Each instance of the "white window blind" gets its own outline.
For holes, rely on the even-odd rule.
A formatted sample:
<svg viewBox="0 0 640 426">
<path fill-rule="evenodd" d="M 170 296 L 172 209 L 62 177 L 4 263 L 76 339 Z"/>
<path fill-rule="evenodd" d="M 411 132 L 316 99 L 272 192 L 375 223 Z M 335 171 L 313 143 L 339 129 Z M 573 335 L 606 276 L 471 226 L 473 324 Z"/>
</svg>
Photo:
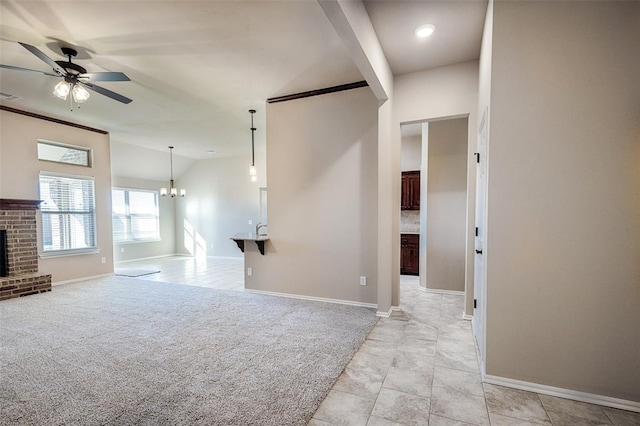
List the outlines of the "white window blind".
<svg viewBox="0 0 640 426">
<path fill-rule="evenodd" d="M 96 249 L 96 230 L 94 184 L 93 178 L 40 174 L 40 192 L 42 219 L 43 252 L 52 254 L 58 252 L 62 253 L 73 252 L 92 251 Z"/>
<path fill-rule="evenodd" d="M 160 239 L 159 224 L 158 192 L 141 190 L 112 188 L 113 230 L 113 236 L 114 242 L 141 241 L 156 241 Z"/>
</svg>

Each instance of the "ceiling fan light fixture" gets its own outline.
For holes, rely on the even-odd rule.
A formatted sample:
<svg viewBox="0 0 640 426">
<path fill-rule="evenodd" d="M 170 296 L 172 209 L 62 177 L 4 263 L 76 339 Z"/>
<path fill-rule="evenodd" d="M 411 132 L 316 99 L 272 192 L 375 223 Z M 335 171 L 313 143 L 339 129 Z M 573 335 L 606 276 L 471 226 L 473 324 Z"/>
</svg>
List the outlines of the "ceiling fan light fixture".
<svg viewBox="0 0 640 426">
<path fill-rule="evenodd" d="M 88 92 L 85 88 L 78 84 L 75 84 L 72 89 L 72 96 L 76 103 L 82 103 L 89 99 L 90 95 L 89 90 Z"/>
<path fill-rule="evenodd" d="M 434 32 L 436 28 L 435 25 L 431 24 L 426 24 L 419 27 L 415 30 L 415 35 L 420 38 L 425 38 L 431 36 Z"/>
<path fill-rule="evenodd" d="M 66 100 L 70 91 L 71 91 L 71 84 L 65 81 L 60 81 L 54 88 L 53 95 L 63 100 Z"/>
</svg>

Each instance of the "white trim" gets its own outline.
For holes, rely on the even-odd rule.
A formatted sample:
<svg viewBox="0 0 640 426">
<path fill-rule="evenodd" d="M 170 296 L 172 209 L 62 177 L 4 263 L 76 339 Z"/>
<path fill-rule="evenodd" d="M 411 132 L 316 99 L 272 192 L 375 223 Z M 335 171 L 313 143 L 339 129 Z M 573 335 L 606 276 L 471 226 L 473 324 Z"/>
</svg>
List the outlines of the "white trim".
<svg viewBox="0 0 640 426">
<path fill-rule="evenodd" d="M 127 245 L 134 244 L 147 243 L 158 242 L 162 242 L 162 238 L 151 238 L 153 239 L 148 239 L 128 240 L 114 241 L 113 244 L 115 245 Z"/>
<path fill-rule="evenodd" d="M 427 288 L 425 291 L 429 293 L 434 293 L 452 295 L 465 295 L 464 291 L 443 290 L 439 289 L 433 289 Z"/>
<path fill-rule="evenodd" d="M 473 319 L 473 315 L 468 315 L 463 311 L 462 317 L 464 321 L 465 320 L 471 321 Z"/>
<path fill-rule="evenodd" d="M 85 249 L 74 249 L 58 250 L 39 253 L 38 255 L 40 259 L 45 259 L 62 257 L 66 257 L 84 255 L 98 254 L 102 252 L 102 248 L 87 248 Z"/>
<path fill-rule="evenodd" d="M 390 310 L 393 311 L 400 311 L 401 309 L 401 307 L 399 306 L 391 306 Z"/>
<path fill-rule="evenodd" d="M 235 257 L 229 256 L 222 256 L 208 255 L 205 257 L 215 259 L 235 260 L 244 260 L 244 256 Z"/>
<path fill-rule="evenodd" d="M 121 261 L 117 261 L 113 264 L 117 266 L 121 264 L 135 262 L 139 261 L 155 259 L 168 257 L 179 256 L 176 254 L 168 254 L 164 255 L 154 256 L 149 257 L 139 258 Z"/>
<path fill-rule="evenodd" d="M 427 292 L 427 289 L 425 287 L 419 286 L 419 291 L 426 292 Z"/>
<path fill-rule="evenodd" d="M 389 318 L 393 310 L 393 308 L 390 308 L 389 310 L 385 312 L 383 311 L 377 311 L 376 314 L 377 317 L 388 318 Z"/>
<path fill-rule="evenodd" d="M 529 382 L 485 374 L 483 378 L 483 382 L 491 384 L 499 385 L 562 398 L 626 410 L 640 413 L 640 402 L 626 400 L 600 395 L 582 392 L 568 389 L 560 388 Z"/>
<path fill-rule="evenodd" d="M 371 308 L 377 308 L 377 304 L 366 303 L 362 302 L 351 301 L 338 299 L 333 299 L 318 297 L 301 295 L 295 294 L 274 292 L 261 290 L 247 289 L 245 288 L 245 292 L 267 295 L 281 297 L 291 298 L 305 300 L 318 301 L 322 302 L 339 304 Z"/>
<path fill-rule="evenodd" d="M 110 273 L 97 275 L 79 278 L 62 281 L 56 282 L 52 282 L 52 286 L 56 286 L 68 284 L 73 283 L 90 280 L 114 276 L 113 272 Z"/>
</svg>

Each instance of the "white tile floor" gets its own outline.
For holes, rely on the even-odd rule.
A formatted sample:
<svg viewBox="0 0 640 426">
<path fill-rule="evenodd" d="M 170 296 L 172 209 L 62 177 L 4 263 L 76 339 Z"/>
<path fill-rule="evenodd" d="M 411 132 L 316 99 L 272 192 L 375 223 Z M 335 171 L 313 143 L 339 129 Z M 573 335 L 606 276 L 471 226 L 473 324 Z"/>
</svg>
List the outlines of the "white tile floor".
<svg viewBox="0 0 640 426">
<path fill-rule="evenodd" d="M 469 321 L 462 320 L 463 296 L 423 292 L 419 290 L 417 277 L 403 276 L 401 280 L 401 310 L 388 319 L 381 319 L 349 364 L 310 421 L 308 426 L 340 425 L 398 426 L 407 425 L 595 425 L 640 426 L 640 414 L 482 383 L 480 376 L 474 341 Z M 170 257 L 150 261 L 130 262 L 118 266 L 129 268 L 158 268 L 162 272 L 138 278 L 223 289 L 243 290 L 243 259 L 226 259 L 179 257 Z"/>
</svg>

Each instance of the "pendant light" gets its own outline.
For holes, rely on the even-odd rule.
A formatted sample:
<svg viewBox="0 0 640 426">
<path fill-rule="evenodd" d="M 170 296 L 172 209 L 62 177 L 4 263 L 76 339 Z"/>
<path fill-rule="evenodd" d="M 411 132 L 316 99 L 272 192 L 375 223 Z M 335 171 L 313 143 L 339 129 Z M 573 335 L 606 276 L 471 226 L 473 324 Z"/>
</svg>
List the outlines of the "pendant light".
<svg viewBox="0 0 640 426">
<path fill-rule="evenodd" d="M 161 196 L 169 196 L 173 198 L 177 196 L 183 197 L 187 194 L 185 189 L 178 189 L 174 187 L 173 169 L 172 160 L 172 154 L 173 146 L 169 146 L 170 154 L 170 184 L 169 188 L 161 188 L 160 191 Z"/>
<path fill-rule="evenodd" d="M 249 171 L 251 182 L 257 182 L 257 171 L 255 165 L 255 148 L 254 133 L 256 129 L 254 126 L 254 115 L 257 111 L 253 109 L 250 109 L 249 112 L 251 115 L 251 123 L 252 147 L 252 162 Z"/>
</svg>

